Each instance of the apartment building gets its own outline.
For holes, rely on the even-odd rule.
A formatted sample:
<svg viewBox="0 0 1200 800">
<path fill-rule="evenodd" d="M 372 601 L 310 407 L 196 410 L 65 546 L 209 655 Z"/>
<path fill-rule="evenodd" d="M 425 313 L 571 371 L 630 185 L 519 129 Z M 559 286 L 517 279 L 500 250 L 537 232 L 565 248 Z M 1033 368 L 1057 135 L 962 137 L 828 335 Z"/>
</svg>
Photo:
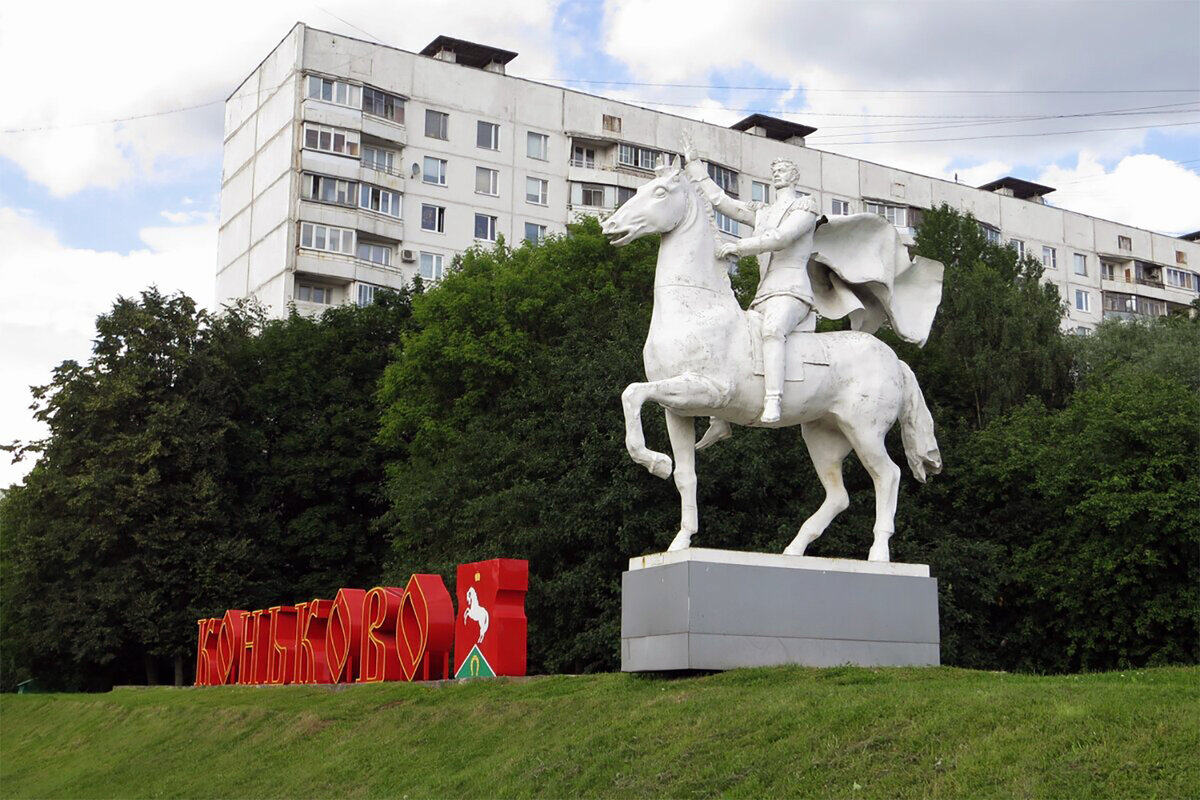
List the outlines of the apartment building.
<svg viewBox="0 0 1200 800">
<path fill-rule="evenodd" d="M 1180 239 L 1056 208 L 1044 201 L 1053 188 L 1010 177 L 975 188 L 805 147 L 805 138 L 816 129 L 758 114 L 725 128 L 504 74 L 514 52 L 442 36 L 416 54 L 297 24 L 226 101 L 217 292 L 218 303 L 254 296 L 275 316 L 285 315 L 290 304 L 308 314 L 342 302 L 370 303 L 378 287 L 400 288 L 419 274 L 427 281 L 440 279 L 458 252 L 503 238 L 512 245 L 558 233 L 582 214 L 603 215 L 620 205 L 650 178 L 658 154 L 676 152 L 685 129 L 708 160 L 709 174 L 733 196 L 770 200 L 770 162 L 784 156 L 798 165 L 803 190 L 815 195 L 824 214 L 880 213 L 910 237 L 923 211 L 945 203 L 976 216 L 988 237 L 1041 259 L 1069 309 L 1064 325 L 1084 333 L 1106 316 L 1161 315 L 1186 309 L 1200 291 L 1200 245 L 1195 234 Z M 718 225 L 728 237 L 743 234 L 738 222 L 718 214 Z"/>
</svg>

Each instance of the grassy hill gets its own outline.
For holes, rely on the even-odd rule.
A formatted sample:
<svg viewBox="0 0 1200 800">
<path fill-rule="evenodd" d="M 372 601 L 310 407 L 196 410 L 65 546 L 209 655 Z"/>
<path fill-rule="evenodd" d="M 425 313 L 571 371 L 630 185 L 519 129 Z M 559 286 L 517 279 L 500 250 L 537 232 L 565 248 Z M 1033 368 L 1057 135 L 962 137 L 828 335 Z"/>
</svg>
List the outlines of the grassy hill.
<svg viewBox="0 0 1200 800">
<path fill-rule="evenodd" d="M 397 684 L 328 688 L 294 687 L 118 690 L 104 695 L 11 695 L 0 698 L 0 794 L 4 797 L 321 797 L 666 796 L 997 797 L 1176 798 L 1200 796 L 1200 668 L 1046 677 L 938 669 L 752 669 L 677 680 L 614 674 L 426 686 Z"/>
</svg>

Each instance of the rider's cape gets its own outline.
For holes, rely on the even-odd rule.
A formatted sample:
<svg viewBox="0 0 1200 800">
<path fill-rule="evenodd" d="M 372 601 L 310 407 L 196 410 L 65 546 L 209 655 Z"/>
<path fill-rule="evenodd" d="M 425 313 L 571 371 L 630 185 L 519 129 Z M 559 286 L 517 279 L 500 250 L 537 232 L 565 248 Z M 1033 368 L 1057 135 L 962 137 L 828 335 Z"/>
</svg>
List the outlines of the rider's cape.
<svg viewBox="0 0 1200 800">
<path fill-rule="evenodd" d="M 814 248 L 808 267 L 816 311 L 827 318 L 849 317 L 853 329 L 873 333 L 886 321 L 903 340 L 923 345 L 927 339 L 942 293 L 943 264 L 920 256 L 911 259 L 895 227 L 884 218 L 875 214 L 858 214 L 852 216 L 832 217 L 814 232 Z"/>
</svg>

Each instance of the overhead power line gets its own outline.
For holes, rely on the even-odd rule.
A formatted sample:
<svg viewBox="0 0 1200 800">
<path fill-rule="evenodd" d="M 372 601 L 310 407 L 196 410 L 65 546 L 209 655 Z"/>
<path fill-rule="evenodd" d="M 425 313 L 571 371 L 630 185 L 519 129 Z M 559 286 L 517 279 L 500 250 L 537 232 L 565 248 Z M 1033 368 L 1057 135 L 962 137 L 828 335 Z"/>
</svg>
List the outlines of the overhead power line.
<svg viewBox="0 0 1200 800">
<path fill-rule="evenodd" d="M 598 85 L 709 89 L 751 91 L 764 91 L 820 93 L 933 94 L 1031 95 L 1048 94 L 1147 94 L 1170 93 L 1200 93 L 1200 87 L 1171 89 L 1167 88 L 1120 89 L 1032 89 L 1028 90 L 990 89 L 893 89 L 871 88 L 832 88 L 797 86 L 694 84 L 682 83 L 644 82 L 573 78 L 533 78 L 529 80 L 555 83 L 581 83 Z"/>
</svg>

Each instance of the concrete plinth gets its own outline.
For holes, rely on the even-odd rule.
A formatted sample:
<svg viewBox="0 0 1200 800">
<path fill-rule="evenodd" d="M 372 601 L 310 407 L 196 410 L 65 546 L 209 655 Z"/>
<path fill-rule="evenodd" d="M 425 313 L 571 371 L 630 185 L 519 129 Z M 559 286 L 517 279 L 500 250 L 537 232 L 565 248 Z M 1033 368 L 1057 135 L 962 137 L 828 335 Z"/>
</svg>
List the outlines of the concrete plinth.
<svg viewBox="0 0 1200 800">
<path fill-rule="evenodd" d="M 622 670 L 628 672 L 678 670 L 714 670 L 780 664 L 890 666 L 936 665 L 940 664 L 937 584 L 926 565 L 884 563 L 691 548 L 630 559 L 629 571 L 622 574 Z"/>
</svg>

